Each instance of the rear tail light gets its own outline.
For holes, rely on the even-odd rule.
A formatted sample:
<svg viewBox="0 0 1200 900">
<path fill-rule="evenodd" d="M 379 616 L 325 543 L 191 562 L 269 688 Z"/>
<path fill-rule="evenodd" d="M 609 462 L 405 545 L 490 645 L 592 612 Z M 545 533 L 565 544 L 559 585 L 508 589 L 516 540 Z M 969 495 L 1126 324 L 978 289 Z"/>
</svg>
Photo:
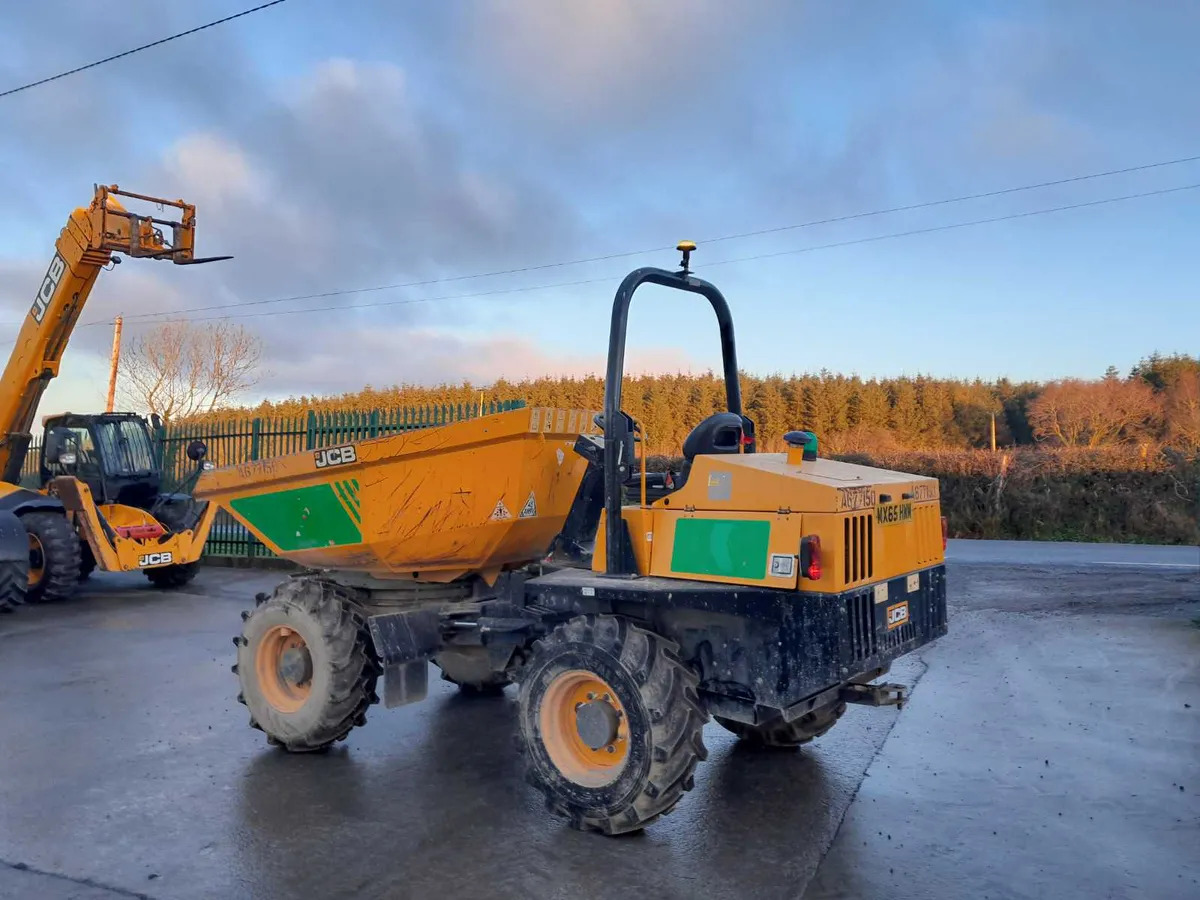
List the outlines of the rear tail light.
<svg viewBox="0 0 1200 900">
<path fill-rule="evenodd" d="M 803 577 L 814 581 L 822 579 L 821 543 L 818 535 L 805 536 L 801 541 L 800 558 L 801 572 Z"/>
<path fill-rule="evenodd" d="M 948 528 L 947 518 L 943 516 L 941 519 L 941 531 L 943 552 L 945 552 L 947 548 Z"/>
</svg>

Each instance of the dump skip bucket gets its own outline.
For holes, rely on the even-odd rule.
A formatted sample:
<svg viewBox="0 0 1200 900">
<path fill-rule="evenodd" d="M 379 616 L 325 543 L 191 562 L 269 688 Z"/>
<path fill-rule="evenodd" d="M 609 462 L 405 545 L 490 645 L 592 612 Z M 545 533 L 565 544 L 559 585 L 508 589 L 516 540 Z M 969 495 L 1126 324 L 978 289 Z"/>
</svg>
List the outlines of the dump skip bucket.
<svg viewBox="0 0 1200 900">
<path fill-rule="evenodd" d="M 505 412 L 432 428 L 215 469 L 202 474 L 194 495 L 219 504 L 276 554 L 306 567 L 359 571 L 370 574 L 443 582 L 476 572 L 491 582 L 501 570 L 539 559 L 562 528 L 587 464 L 572 448 L 580 433 L 597 433 L 592 411 L 535 407 Z"/>
</svg>

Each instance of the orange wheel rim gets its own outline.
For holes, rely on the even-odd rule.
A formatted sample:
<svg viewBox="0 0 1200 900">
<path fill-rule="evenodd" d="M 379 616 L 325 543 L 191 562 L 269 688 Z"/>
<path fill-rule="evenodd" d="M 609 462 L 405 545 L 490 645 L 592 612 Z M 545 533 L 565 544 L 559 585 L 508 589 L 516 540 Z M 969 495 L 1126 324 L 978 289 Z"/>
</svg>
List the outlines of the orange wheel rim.
<svg viewBox="0 0 1200 900">
<path fill-rule="evenodd" d="M 600 787 L 611 783 L 621 774 L 629 755 L 629 732 L 628 717 L 616 693 L 608 683 L 591 672 L 571 670 L 558 675 L 548 686 L 539 709 L 539 724 L 543 744 L 552 762 L 563 775 L 575 783 L 587 787 Z"/>
<path fill-rule="evenodd" d="M 45 573 L 45 554 L 40 540 L 35 534 L 28 533 L 29 553 L 28 586 L 33 587 L 41 582 Z"/>
<path fill-rule="evenodd" d="M 297 712 L 305 703 L 311 694 L 312 686 L 312 664 L 311 655 L 304 639 L 298 632 L 288 626 L 278 625 L 271 628 L 260 640 L 255 655 L 255 668 L 258 682 L 264 698 L 278 711 L 286 713 Z"/>
</svg>

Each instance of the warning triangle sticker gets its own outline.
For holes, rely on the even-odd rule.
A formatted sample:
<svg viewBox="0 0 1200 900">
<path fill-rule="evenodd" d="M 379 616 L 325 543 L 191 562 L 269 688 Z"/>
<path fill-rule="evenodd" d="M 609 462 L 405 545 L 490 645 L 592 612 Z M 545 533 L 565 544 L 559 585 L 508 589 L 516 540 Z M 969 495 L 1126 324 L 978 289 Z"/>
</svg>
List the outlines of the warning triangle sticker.
<svg viewBox="0 0 1200 900">
<path fill-rule="evenodd" d="M 497 503 L 490 518 L 493 520 L 505 520 L 513 518 L 511 514 L 501 499 Z"/>
<path fill-rule="evenodd" d="M 531 491 L 529 498 L 519 514 L 519 518 L 526 518 L 535 517 L 537 513 L 536 501 L 534 492 Z"/>
</svg>

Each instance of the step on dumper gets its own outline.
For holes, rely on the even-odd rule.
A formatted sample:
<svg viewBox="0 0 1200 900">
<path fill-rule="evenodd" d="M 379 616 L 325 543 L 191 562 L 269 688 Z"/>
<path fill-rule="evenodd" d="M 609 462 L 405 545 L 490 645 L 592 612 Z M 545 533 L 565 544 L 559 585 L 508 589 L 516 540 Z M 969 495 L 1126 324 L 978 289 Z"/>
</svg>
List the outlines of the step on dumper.
<svg viewBox="0 0 1200 900">
<path fill-rule="evenodd" d="M 935 479 L 821 459 L 814 434 L 791 432 L 783 453 L 758 453 L 753 422 L 742 411 L 732 320 L 721 292 L 687 270 L 692 245 L 684 243 L 682 270 L 637 269 L 622 282 L 614 301 L 603 411 L 527 409 L 207 472 L 195 495 L 222 505 L 275 552 L 306 567 L 245 613 L 234 667 L 252 723 L 274 744 L 294 752 L 324 749 L 365 723 L 381 678 L 387 706 L 424 698 L 430 660 L 467 693 L 494 694 L 519 684 L 517 715 L 530 783 L 545 796 L 548 809 L 577 828 L 611 834 L 637 830 L 674 809 L 706 754 L 702 731 L 708 719 L 760 748 L 797 748 L 834 727 L 848 704 L 900 705 L 905 687 L 879 682 L 894 660 L 946 633 L 945 532 Z M 620 409 L 625 337 L 630 298 L 644 282 L 698 294 L 708 300 L 719 322 L 726 393 L 724 410 L 702 420 L 686 439 L 680 471 L 650 477 L 638 462 L 641 427 Z"/>
</svg>

